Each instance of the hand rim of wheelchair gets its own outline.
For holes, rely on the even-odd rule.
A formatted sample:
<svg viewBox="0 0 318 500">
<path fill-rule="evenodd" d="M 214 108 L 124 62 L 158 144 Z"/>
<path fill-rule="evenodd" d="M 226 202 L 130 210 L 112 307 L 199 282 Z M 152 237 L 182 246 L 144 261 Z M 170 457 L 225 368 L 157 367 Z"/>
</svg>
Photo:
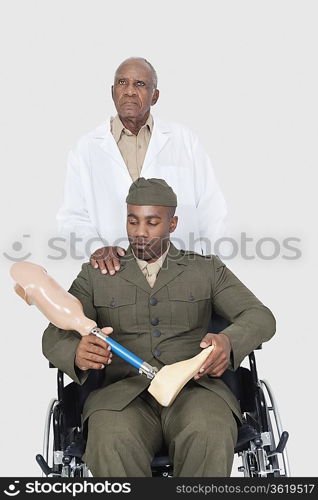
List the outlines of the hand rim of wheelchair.
<svg viewBox="0 0 318 500">
<path fill-rule="evenodd" d="M 270 401 L 270 406 L 267 407 L 268 412 L 270 417 L 270 413 L 272 413 L 274 418 L 274 423 L 277 433 L 279 439 L 284 432 L 277 403 L 275 398 L 274 393 L 269 383 L 265 378 L 259 381 L 264 393 L 264 388 L 267 394 Z M 287 450 L 287 447 L 285 446 L 282 452 L 282 457 L 284 468 L 285 476 L 290 478 L 290 467 Z M 270 418 L 271 423 L 273 421 Z"/>
</svg>

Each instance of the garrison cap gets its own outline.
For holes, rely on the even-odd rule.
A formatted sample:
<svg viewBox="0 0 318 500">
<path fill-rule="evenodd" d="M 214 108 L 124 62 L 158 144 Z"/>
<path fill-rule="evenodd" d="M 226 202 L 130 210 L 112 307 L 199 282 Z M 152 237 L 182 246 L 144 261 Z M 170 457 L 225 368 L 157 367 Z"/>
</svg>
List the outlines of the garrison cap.
<svg viewBox="0 0 318 500">
<path fill-rule="evenodd" d="M 127 204 L 136 205 L 162 206 L 177 207 L 177 196 L 169 185 L 162 179 L 151 178 L 147 179 L 142 177 L 134 181 L 130 187 L 126 200 Z"/>
</svg>

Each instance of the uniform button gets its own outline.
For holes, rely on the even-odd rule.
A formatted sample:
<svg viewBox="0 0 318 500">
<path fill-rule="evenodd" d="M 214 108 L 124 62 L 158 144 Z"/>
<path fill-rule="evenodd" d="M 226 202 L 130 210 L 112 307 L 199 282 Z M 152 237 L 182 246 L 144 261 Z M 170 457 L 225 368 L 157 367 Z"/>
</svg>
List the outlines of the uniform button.
<svg viewBox="0 0 318 500">
<path fill-rule="evenodd" d="M 155 349 L 154 354 L 157 358 L 158 357 L 161 355 L 161 351 L 159 349 Z"/>
<path fill-rule="evenodd" d="M 153 331 L 152 334 L 154 337 L 159 337 L 161 335 L 161 331 L 157 329 Z"/>
<path fill-rule="evenodd" d="M 155 306 L 158 302 L 157 298 L 153 297 L 151 298 L 150 299 L 150 304 L 154 306 L 154 304 Z"/>
<path fill-rule="evenodd" d="M 189 298 L 190 301 L 194 301 L 195 299 L 196 298 L 192 295 L 190 295 Z"/>
<path fill-rule="evenodd" d="M 110 304 L 111 307 L 115 307 L 116 305 L 116 301 L 114 300 L 112 300 Z"/>
<path fill-rule="evenodd" d="M 159 324 L 159 319 L 157 318 L 151 318 L 150 323 L 151 321 L 151 325 L 156 326 Z"/>
</svg>

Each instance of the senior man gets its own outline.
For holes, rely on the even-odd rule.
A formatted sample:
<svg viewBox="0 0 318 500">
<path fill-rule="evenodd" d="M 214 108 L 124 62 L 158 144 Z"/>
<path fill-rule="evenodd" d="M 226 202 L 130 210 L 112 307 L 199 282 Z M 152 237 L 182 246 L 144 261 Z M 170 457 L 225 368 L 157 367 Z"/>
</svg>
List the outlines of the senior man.
<svg viewBox="0 0 318 500">
<path fill-rule="evenodd" d="M 85 314 L 96 322 L 100 328 L 138 356 L 157 368 L 192 357 L 213 343 L 214 349 L 193 379 L 186 384 L 170 407 L 162 407 L 147 391 L 149 380 L 116 355 L 112 357 L 110 349 L 105 342 L 93 335 L 81 338 L 76 332 L 62 331 L 50 324 L 43 335 L 43 352 L 51 362 L 80 384 L 86 380 L 89 370 L 104 370 L 105 376 L 102 387 L 89 395 L 84 407 L 83 420 L 89 424 L 86 450 L 83 458 L 94 476 L 111 477 L 151 476 L 151 460 L 166 442 L 173 463 L 175 476 L 230 476 L 237 437 L 237 426 L 241 419 L 240 406 L 234 395 L 220 377 L 229 366 L 235 370 L 246 356 L 261 343 L 270 339 L 275 331 L 275 320 L 271 313 L 227 268 L 216 256 L 206 256 L 178 249 L 170 242 L 170 235 L 177 228 L 178 218 L 174 215 L 177 202 L 176 195 L 164 180 L 140 178 L 131 185 L 127 198 L 127 232 L 130 244 L 119 271 L 114 275 L 103 275 L 89 264 L 84 264 L 80 273 L 71 286 L 70 292 L 82 302 Z M 211 312 L 224 316 L 231 324 L 218 335 L 207 331 Z"/>
<path fill-rule="evenodd" d="M 125 254 L 122 248 L 126 243 L 124 202 L 131 182 L 142 176 L 163 178 L 173 187 L 178 197 L 178 211 L 180 222 L 174 236 L 174 242 L 178 248 L 194 250 L 204 254 L 213 253 L 215 242 L 225 235 L 226 204 L 209 158 L 195 134 L 183 125 L 162 121 L 150 113 L 150 108 L 158 102 L 157 74 L 152 65 L 144 58 L 129 58 L 120 64 L 116 71 L 112 88 L 112 95 L 117 115 L 108 119 L 97 128 L 81 138 L 69 155 L 65 186 L 64 202 L 57 215 L 60 234 L 71 241 L 73 254 L 78 258 L 91 256 L 91 264 L 105 273 L 115 273 L 120 267 L 120 256 Z"/>
</svg>

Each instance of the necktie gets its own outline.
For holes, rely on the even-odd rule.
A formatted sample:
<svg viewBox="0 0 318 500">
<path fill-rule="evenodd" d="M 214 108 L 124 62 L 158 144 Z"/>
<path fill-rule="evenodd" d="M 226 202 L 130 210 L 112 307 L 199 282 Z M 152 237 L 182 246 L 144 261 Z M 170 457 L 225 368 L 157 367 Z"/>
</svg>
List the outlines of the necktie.
<svg viewBox="0 0 318 500">
<path fill-rule="evenodd" d="M 147 264 L 146 268 L 147 274 L 146 273 L 146 278 L 151 288 L 154 286 L 156 279 L 158 273 L 160 269 L 160 265 L 156 262 L 148 264 Z"/>
</svg>

